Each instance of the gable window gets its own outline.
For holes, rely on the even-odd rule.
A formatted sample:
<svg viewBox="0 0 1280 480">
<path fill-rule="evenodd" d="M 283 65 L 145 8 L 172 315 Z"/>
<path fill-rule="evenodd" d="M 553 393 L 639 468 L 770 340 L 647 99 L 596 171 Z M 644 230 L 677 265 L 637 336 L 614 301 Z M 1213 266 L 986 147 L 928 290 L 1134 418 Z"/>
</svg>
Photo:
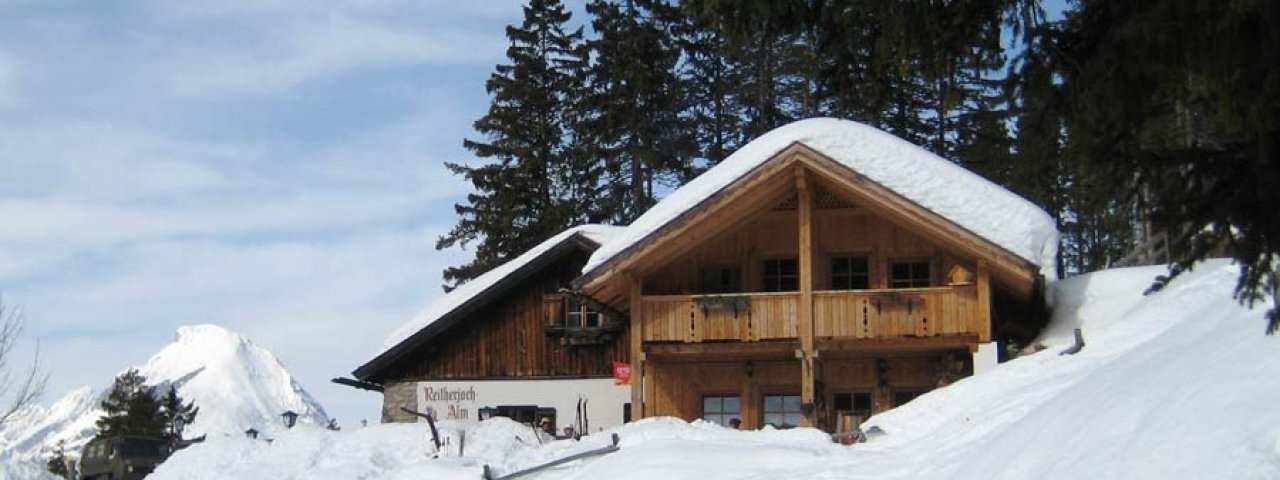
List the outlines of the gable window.
<svg viewBox="0 0 1280 480">
<path fill-rule="evenodd" d="M 762 290 L 768 292 L 797 291 L 799 276 L 797 258 L 781 258 L 767 259 L 763 261 L 762 276 L 763 283 Z"/>
<path fill-rule="evenodd" d="M 736 419 L 740 424 L 741 404 L 740 396 L 704 396 L 702 418 L 707 421 L 717 423 L 723 426 L 728 427 L 736 428 L 733 424 Z"/>
<path fill-rule="evenodd" d="M 831 288 L 836 290 L 859 289 L 870 289 L 870 281 L 869 262 L 867 256 L 844 256 L 831 258 Z"/>
<path fill-rule="evenodd" d="M 602 316 L 594 305 L 578 296 L 570 295 L 565 297 L 565 305 L 564 326 L 568 328 L 589 328 L 601 326 Z"/>
<path fill-rule="evenodd" d="M 903 261 L 901 262 L 892 262 L 890 270 L 890 288 L 907 288 L 928 287 L 930 284 L 930 265 L 928 261 Z"/>
<path fill-rule="evenodd" d="M 801 400 L 799 395 L 764 395 L 763 423 L 779 428 L 791 428 L 799 425 L 801 417 Z"/>
<path fill-rule="evenodd" d="M 710 267 L 701 269 L 701 292 L 709 294 L 728 293 L 736 293 L 741 292 L 741 276 L 740 269 L 735 266 L 724 266 L 722 267 Z"/>
</svg>

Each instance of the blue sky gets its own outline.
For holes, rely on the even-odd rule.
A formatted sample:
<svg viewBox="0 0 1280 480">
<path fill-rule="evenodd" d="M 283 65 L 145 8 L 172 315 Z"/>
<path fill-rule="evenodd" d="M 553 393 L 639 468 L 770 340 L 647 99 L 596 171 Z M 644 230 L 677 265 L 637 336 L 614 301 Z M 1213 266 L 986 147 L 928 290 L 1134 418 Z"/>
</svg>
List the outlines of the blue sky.
<svg viewBox="0 0 1280 480">
<path fill-rule="evenodd" d="M 470 159 L 460 143 L 488 105 L 483 83 L 506 49 L 504 27 L 522 18 L 519 1 L 243 1 L 239 0 L 117 1 L 0 0 L 0 288 L 5 304 L 23 309 L 27 322 L 23 357 L 38 338 L 44 360 L 53 372 L 45 402 L 79 385 L 104 386 L 117 371 L 142 362 L 170 341 L 179 325 L 214 322 L 240 332 L 272 351 L 344 426 L 378 420 L 379 396 L 328 383 L 329 378 L 347 374 L 379 347 L 386 335 L 440 293 L 440 269 L 464 260 L 467 252 L 434 252 L 434 239 L 455 222 L 452 207 L 466 193 L 467 183 L 445 172 L 442 162 Z"/>
<path fill-rule="evenodd" d="M 19 358 L 29 354 L 36 338 L 52 375 L 46 402 L 80 385 L 104 386 L 119 370 L 143 362 L 170 341 L 178 325 L 214 323 L 239 331 L 273 352 L 344 426 L 378 420 L 379 396 L 328 383 L 366 361 L 391 331 L 440 294 L 440 269 L 465 260 L 469 252 L 433 250 L 434 240 L 456 221 L 452 208 L 469 186 L 443 169 L 443 162 L 471 159 L 460 143 L 489 104 L 483 83 L 506 49 L 504 27 L 522 19 L 519 0 L 451 1 L 116 0 L 108 2 L 48 0 L 0 0 L 0 288 L 5 304 L 24 310 L 28 328 Z"/>
</svg>

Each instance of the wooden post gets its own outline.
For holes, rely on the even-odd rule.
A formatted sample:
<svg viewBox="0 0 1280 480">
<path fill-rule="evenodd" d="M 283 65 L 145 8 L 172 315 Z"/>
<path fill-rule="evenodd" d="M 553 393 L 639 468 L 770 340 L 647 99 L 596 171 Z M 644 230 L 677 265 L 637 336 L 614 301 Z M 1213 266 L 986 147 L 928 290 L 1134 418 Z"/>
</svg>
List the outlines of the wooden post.
<svg viewBox="0 0 1280 480">
<path fill-rule="evenodd" d="M 977 297 L 977 305 L 978 311 L 975 320 L 979 322 L 978 329 L 980 343 L 991 342 L 991 323 L 992 319 L 990 282 L 989 269 L 985 260 L 978 260 L 977 265 L 977 277 L 976 281 Z"/>
<path fill-rule="evenodd" d="M 643 405 L 645 372 L 643 346 L 643 340 L 642 295 L 643 289 L 642 279 L 633 273 L 628 273 L 626 277 L 630 285 L 630 309 L 629 313 L 630 321 L 630 344 L 629 359 L 632 367 L 631 384 L 631 403 L 632 421 L 638 420 L 645 417 Z"/>
<path fill-rule="evenodd" d="M 798 197 L 798 251 L 799 283 L 800 293 L 797 332 L 800 341 L 801 355 L 801 399 L 803 415 L 800 426 L 814 426 L 815 403 L 814 348 L 814 326 L 812 297 L 813 283 L 812 248 L 812 211 L 811 193 L 804 168 L 797 166 L 795 172 Z"/>
</svg>

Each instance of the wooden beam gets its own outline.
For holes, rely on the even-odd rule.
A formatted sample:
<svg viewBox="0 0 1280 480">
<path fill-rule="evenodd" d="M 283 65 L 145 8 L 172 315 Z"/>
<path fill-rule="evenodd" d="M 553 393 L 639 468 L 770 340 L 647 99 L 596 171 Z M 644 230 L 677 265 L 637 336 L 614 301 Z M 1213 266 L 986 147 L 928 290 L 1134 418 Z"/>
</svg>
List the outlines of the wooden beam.
<svg viewBox="0 0 1280 480">
<path fill-rule="evenodd" d="M 991 341 L 992 308 L 991 301 L 991 286 L 990 282 L 989 269 L 986 261 L 980 259 L 977 263 L 977 307 L 978 311 L 975 317 L 975 321 L 979 322 L 976 331 L 979 332 L 980 340 L 985 343 Z"/>
<path fill-rule="evenodd" d="M 1040 272 L 1035 265 L 989 240 L 922 206 L 810 148 L 800 145 L 794 152 L 799 163 L 809 167 L 814 174 L 838 187 L 831 189 L 832 193 L 843 197 L 881 217 L 898 223 L 908 230 L 920 235 L 940 247 L 956 250 L 965 257 L 988 260 L 994 268 L 994 273 L 1005 285 L 1018 294 L 1028 298 L 1033 292 L 1035 279 Z"/>
<path fill-rule="evenodd" d="M 901 353 L 916 353 L 924 351 L 951 350 L 968 349 L 980 343 L 978 336 L 965 334 L 928 337 L 908 337 L 885 339 L 839 339 L 819 340 L 815 341 L 815 347 L 822 352 L 823 359 L 858 357 L 877 357 Z"/>
<path fill-rule="evenodd" d="M 694 343 L 646 343 L 643 348 L 648 358 L 677 362 L 682 360 L 699 361 L 724 361 L 747 360 L 784 360 L 794 358 L 794 352 L 798 345 L 795 341 L 763 341 L 759 342 L 716 342 Z"/>
<path fill-rule="evenodd" d="M 645 361 L 643 348 L 643 322 L 641 305 L 643 288 L 642 278 L 628 272 L 626 276 L 630 287 L 630 301 L 631 307 L 629 311 L 630 323 L 629 341 L 630 339 L 629 354 L 632 371 L 631 376 L 631 409 L 633 421 L 644 418 L 643 399 L 645 372 Z"/>
<path fill-rule="evenodd" d="M 801 393 L 802 413 L 801 426 L 814 426 L 815 408 L 814 341 L 812 239 L 812 194 L 805 168 L 798 165 L 795 169 L 795 179 L 798 196 L 798 259 L 800 296 L 798 308 L 797 331 L 801 348 Z"/>
<path fill-rule="evenodd" d="M 777 161 L 764 162 L 697 205 L 683 213 L 625 251 L 620 253 L 582 279 L 584 289 L 594 295 L 624 271 L 645 272 L 638 265 L 648 266 L 661 264 L 665 254 L 679 253 L 669 245 L 674 239 L 684 243 L 688 237 L 697 237 L 695 243 L 707 240 L 706 235 L 718 233 L 720 229 L 706 228 L 709 224 L 719 226 L 739 212 L 747 214 L 755 212 L 772 200 L 772 191 L 779 185 L 789 187 L 791 183 L 787 177 L 778 175 L 787 172 L 797 158 L 794 153 L 806 147 L 798 143 L 794 143 L 774 156 Z M 659 258 L 650 258 L 656 253 Z"/>
</svg>

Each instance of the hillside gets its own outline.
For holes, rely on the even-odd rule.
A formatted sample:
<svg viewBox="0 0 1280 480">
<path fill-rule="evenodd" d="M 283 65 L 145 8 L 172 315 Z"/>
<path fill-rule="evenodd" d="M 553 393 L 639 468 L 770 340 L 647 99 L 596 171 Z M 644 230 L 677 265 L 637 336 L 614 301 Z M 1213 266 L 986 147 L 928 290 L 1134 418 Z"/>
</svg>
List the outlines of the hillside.
<svg viewBox="0 0 1280 480">
<path fill-rule="evenodd" d="M 886 431 L 865 444 L 847 447 L 832 444 L 814 429 L 737 431 L 702 422 L 689 423 L 669 418 L 648 419 L 578 441 L 554 441 L 543 445 L 526 428 L 504 419 L 442 425 L 451 442 L 440 459 L 433 459 L 423 425 L 384 425 L 342 433 L 307 427 L 281 433 L 273 444 L 236 437 L 221 438 L 179 453 L 155 473 L 157 479 L 336 478 L 479 478 L 486 463 L 503 474 L 570 453 L 605 445 L 610 432 L 621 435 L 621 451 L 547 471 L 535 478 L 589 479 L 872 478 L 1073 478 L 1280 478 L 1280 412 L 1271 405 L 1280 395 L 1280 339 L 1262 335 L 1262 310 L 1250 311 L 1230 299 L 1237 269 L 1226 262 L 1211 262 L 1184 276 L 1163 291 L 1146 297 L 1141 294 L 1161 268 L 1119 269 L 1082 276 L 1053 284 L 1054 319 L 1043 340 L 1046 350 L 1005 363 L 990 372 L 928 394 L 868 421 Z M 1062 356 L 1074 327 L 1083 328 L 1088 345 L 1078 355 Z M 466 456 L 457 455 L 465 434 Z"/>
<path fill-rule="evenodd" d="M 169 385 L 176 385 L 180 396 L 193 401 L 201 408 L 196 420 L 185 433 L 188 438 L 206 434 L 211 438 L 228 435 L 239 435 L 250 426 L 267 433 L 280 428 L 279 414 L 288 409 L 300 414 L 299 422 L 322 425 L 329 421 L 323 409 L 293 378 L 279 361 L 269 352 L 236 333 L 214 325 L 179 327 L 174 341 L 162 349 L 138 369 L 158 391 L 168 390 Z M 35 476 L 43 470 L 43 461 L 61 440 L 72 455 L 95 433 L 94 422 L 102 414 L 99 404 L 112 380 L 106 378 L 100 388 L 83 387 L 70 392 L 49 407 L 39 406 L 24 411 L 12 422 L 0 430 L 0 464 L 0 478 L 23 478 Z"/>
</svg>

